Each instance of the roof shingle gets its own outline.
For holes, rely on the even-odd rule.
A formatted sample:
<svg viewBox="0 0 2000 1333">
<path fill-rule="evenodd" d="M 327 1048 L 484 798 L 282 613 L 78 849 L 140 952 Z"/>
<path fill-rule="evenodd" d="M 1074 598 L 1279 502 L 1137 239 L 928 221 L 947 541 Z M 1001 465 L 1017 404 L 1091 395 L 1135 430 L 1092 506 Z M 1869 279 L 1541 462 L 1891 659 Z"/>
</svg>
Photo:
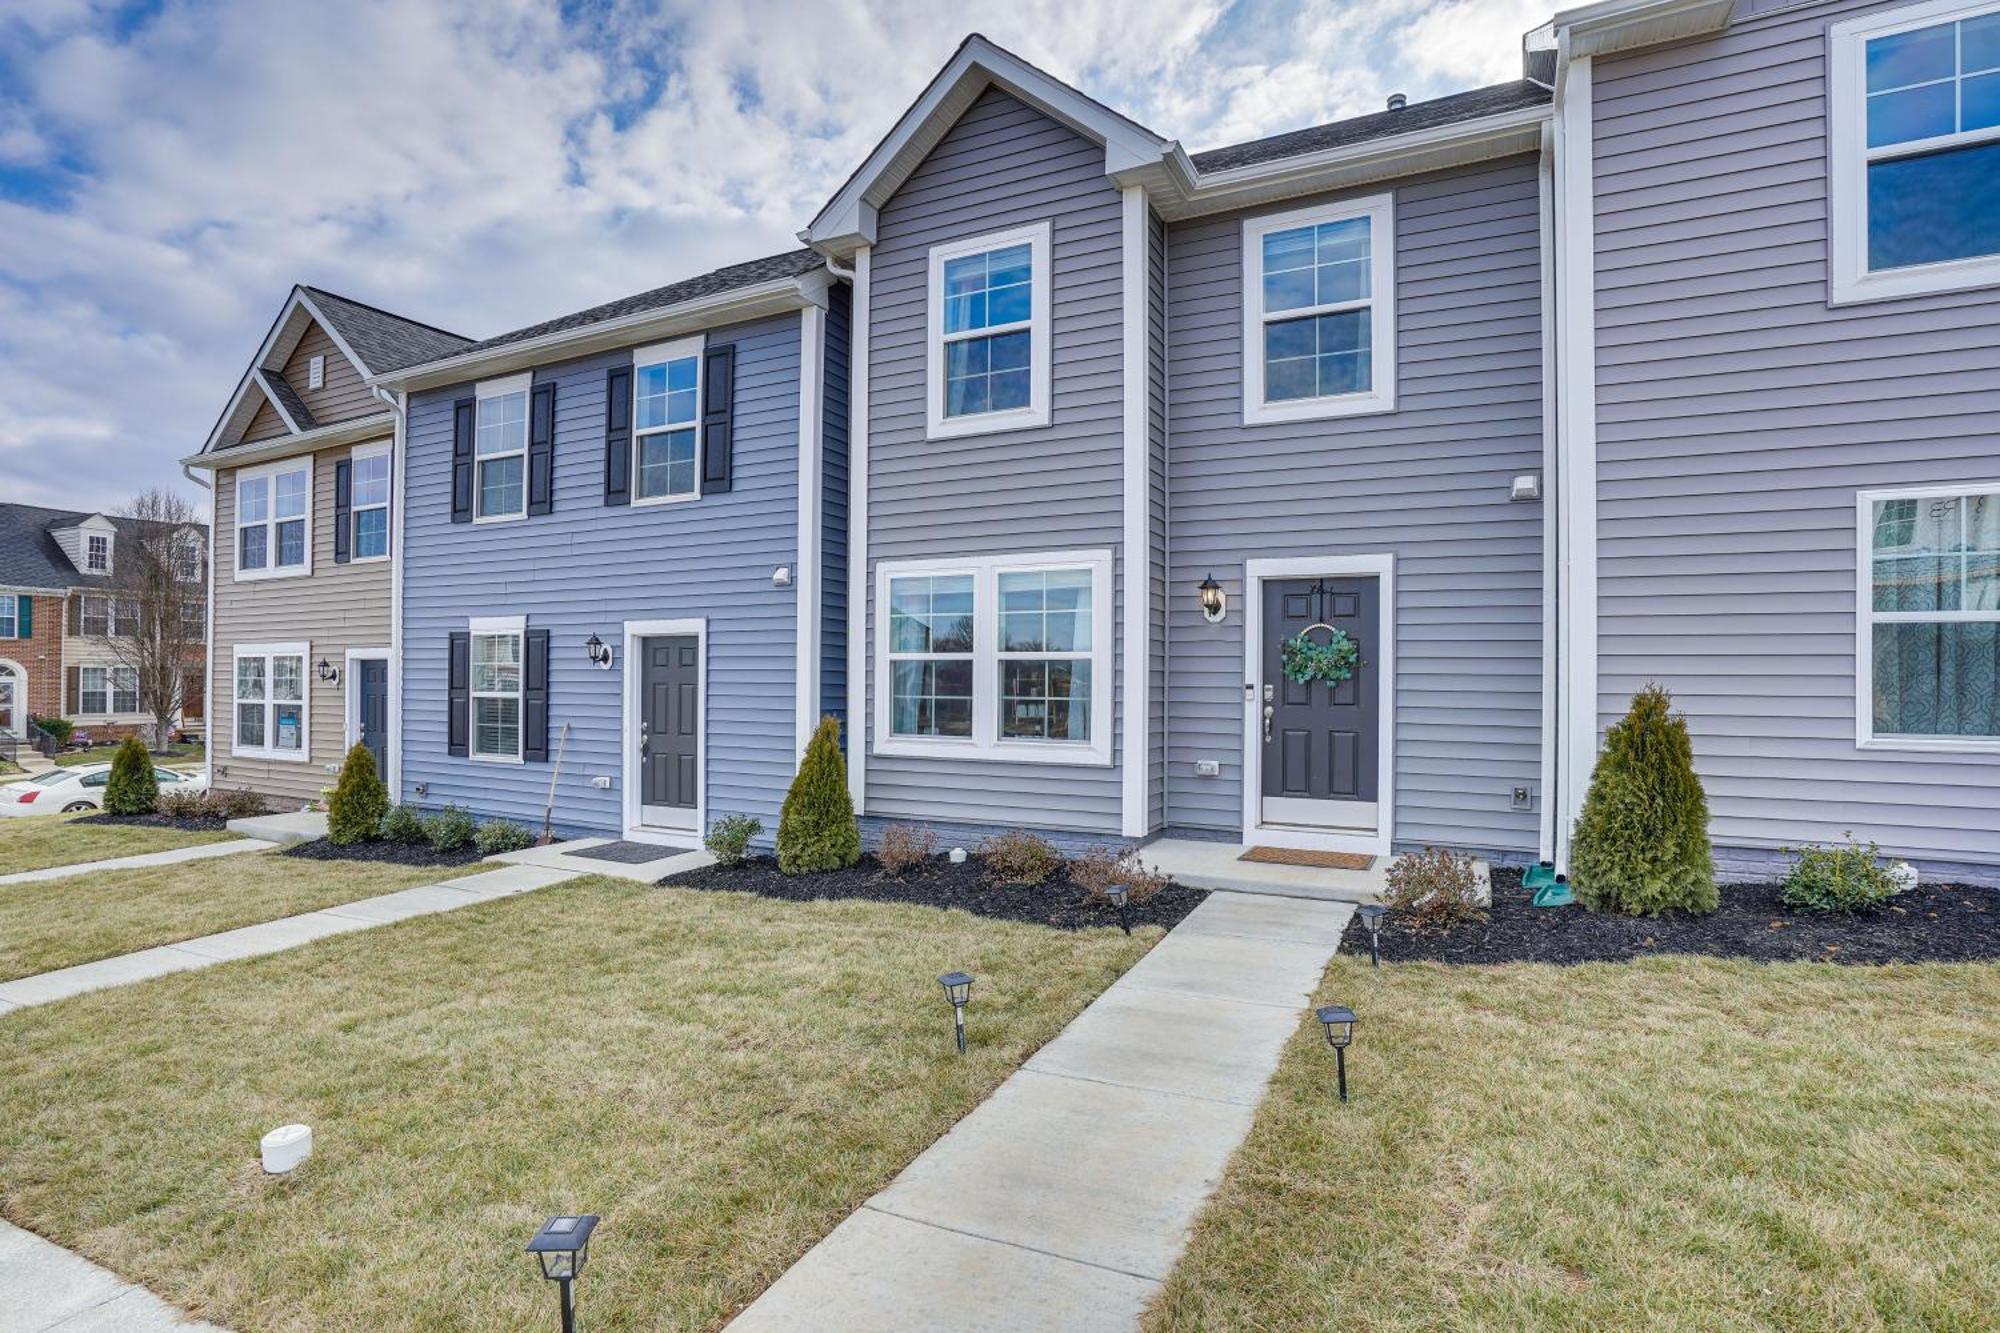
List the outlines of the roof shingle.
<svg viewBox="0 0 2000 1333">
<path fill-rule="evenodd" d="M 426 325 L 315 287 L 306 287 L 314 305 L 334 327 L 334 331 L 366 364 L 365 373 L 382 374 L 422 362 L 446 357 L 462 350 L 472 341 L 460 335 Z"/>
<path fill-rule="evenodd" d="M 1398 110 L 1387 110 L 1194 154 L 1191 159 L 1198 172 L 1205 174 L 1246 167 L 1547 104 L 1552 100 L 1552 90 L 1538 83 L 1525 79 L 1410 104 Z"/>
</svg>

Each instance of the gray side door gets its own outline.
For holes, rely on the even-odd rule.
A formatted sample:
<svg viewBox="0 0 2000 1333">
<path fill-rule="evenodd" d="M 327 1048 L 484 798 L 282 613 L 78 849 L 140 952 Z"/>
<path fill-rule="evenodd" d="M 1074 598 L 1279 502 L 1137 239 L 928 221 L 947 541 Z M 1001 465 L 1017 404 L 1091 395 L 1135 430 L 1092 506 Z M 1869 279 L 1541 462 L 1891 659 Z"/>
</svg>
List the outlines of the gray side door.
<svg viewBox="0 0 2000 1333">
<path fill-rule="evenodd" d="M 651 637 L 641 640 L 641 800 L 643 824 L 669 828 L 694 828 L 700 788 L 700 645 L 697 636 Z"/>
<path fill-rule="evenodd" d="M 1265 823 L 1348 829 L 1375 829 L 1380 735 L 1379 631 L 1380 627 L 1380 581 L 1373 577 L 1343 577 L 1312 580 L 1274 580 L 1263 583 L 1262 818 Z M 1332 637 L 1320 625 L 1345 631 L 1360 651 L 1353 676 L 1332 686 L 1320 680 L 1302 684 L 1285 677 L 1280 645 L 1303 631 L 1322 644 Z"/>
<path fill-rule="evenodd" d="M 358 659 L 359 739 L 372 753 L 379 774 L 386 783 L 388 773 L 387 764 L 388 673 L 386 660 L 378 658 Z"/>
</svg>

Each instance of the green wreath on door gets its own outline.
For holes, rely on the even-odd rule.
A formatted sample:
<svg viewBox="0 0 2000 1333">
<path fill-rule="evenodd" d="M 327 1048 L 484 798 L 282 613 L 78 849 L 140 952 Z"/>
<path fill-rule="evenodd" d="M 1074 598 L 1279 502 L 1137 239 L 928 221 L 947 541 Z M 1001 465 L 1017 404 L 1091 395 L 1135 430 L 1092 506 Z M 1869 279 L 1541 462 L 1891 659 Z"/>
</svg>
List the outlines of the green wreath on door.
<svg viewBox="0 0 2000 1333">
<path fill-rule="evenodd" d="M 1321 624 L 1312 626 L 1281 642 L 1281 667 L 1285 676 L 1295 683 L 1306 684 L 1321 680 L 1334 686 L 1351 678 L 1359 663 L 1359 646 L 1340 628 Z M 1316 642 L 1310 636 L 1315 630 L 1327 630 L 1331 638 L 1325 643 Z"/>
</svg>

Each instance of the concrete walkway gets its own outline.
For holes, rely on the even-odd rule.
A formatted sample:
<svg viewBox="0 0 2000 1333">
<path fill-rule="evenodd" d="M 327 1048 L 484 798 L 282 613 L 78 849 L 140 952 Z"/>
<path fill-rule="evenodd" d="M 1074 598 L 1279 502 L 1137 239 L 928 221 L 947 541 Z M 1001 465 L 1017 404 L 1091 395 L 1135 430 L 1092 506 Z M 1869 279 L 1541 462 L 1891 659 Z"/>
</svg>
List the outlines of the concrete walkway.
<svg viewBox="0 0 2000 1333">
<path fill-rule="evenodd" d="M 215 1325 L 186 1319 L 180 1312 L 145 1289 L 125 1282 L 106 1270 L 34 1234 L 0 1220 L 0 1333 L 225 1333 Z"/>
<path fill-rule="evenodd" d="M 1189 1227 L 1247 1132 L 1285 1042 L 1294 1034 L 1352 910 L 1350 904 L 1217 892 L 961 1122 L 818 1244 L 729 1326 L 736 1333 L 869 1328 L 870 1333 L 1059 1330 L 1088 1333 L 1130 1330 L 1185 1246 Z M 976 988 L 968 1018 L 977 1041 L 980 1009 Z"/>
<path fill-rule="evenodd" d="M 325 837 L 327 833 L 327 816 L 324 812 L 294 811 L 231 819 L 226 824 L 228 830 L 243 836 L 289 846 Z"/>
<path fill-rule="evenodd" d="M 0 984 L 0 1016 L 14 1009 L 60 1000 L 73 995 L 233 960 L 278 952 L 317 939 L 535 890 L 581 875 L 582 871 L 559 871 L 521 866 L 507 866 L 462 878 L 402 890 L 327 908 L 118 956 Z"/>
<path fill-rule="evenodd" d="M 255 839 L 209 843 L 157 852 L 124 856 L 0 875 L 0 886 L 65 878 L 107 870 L 133 869 L 174 864 L 269 849 L 277 844 Z"/>
<path fill-rule="evenodd" d="M 587 873 L 653 884 L 665 876 L 714 864 L 715 858 L 705 850 L 659 847 L 657 856 L 642 861 L 608 860 L 588 855 L 592 850 L 620 842 L 611 838 L 594 837 L 573 839 L 496 855 L 492 860 L 503 863 Z"/>
</svg>

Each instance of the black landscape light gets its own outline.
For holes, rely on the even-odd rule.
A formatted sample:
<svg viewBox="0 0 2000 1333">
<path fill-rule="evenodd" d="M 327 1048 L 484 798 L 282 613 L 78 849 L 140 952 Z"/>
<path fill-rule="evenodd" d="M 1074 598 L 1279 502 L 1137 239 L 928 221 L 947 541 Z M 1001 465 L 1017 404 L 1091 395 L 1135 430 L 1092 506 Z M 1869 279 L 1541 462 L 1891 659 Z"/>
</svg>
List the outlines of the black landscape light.
<svg viewBox="0 0 2000 1333">
<path fill-rule="evenodd" d="M 600 1218 L 595 1215 L 562 1215 L 550 1218 L 526 1246 L 526 1252 L 537 1256 L 545 1279 L 558 1283 L 562 1333 L 574 1333 L 576 1325 L 573 1283 L 587 1263 L 589 1239 Z"/>
<path fill-rule="evenodd" d="M 1379 967 L 1379 934 L 1382 924 L 1388 913 L 1388 909 L 1381 904 L 1364 904 L 1357 909 L 1357 914 L 1370 936 L 1370 945 L 1371 965 Z"/>
<path fill-rule="evenodd" d="M 1117 911 L 1119 921 L 1122 931 L 1129 936 L 1131 932 L 1129 913 L 1130 887 L 1122 883 L 1110 885 L 1106 891 L 1106 895 Z"/>
<path fill-rule="evenodd" d="M 1354 1029 L 1358 1021 L 1353 1011 L 1345 1006 L 1322 1006 L 1317 1011 L 1317 1017 L 1324 1027 L 1327 1042 L 1336 1052 L 1339 1099 L 1345 1103 L 1348 1099 L 1345 1075 L 1344 1052 L 1353 1039 Z"/>
<path fill-rule="evenodd" d="M 957 1051 L 962 1055 L 966 1050 L 966 1037 L 964 1012 L 974 980 L 971 975 L 962 971 L 954 971 L 941 975 L 938 979 L 954 1009 L 955 1036 Z"/>
</svg>

